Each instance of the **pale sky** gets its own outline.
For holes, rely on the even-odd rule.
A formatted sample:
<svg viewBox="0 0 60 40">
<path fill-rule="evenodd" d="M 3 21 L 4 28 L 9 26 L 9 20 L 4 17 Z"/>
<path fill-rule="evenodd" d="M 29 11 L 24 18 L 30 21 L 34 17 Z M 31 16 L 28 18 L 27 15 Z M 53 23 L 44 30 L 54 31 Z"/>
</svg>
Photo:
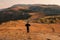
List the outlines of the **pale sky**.
<svg viewBox="0 0 60 40">
<path fill-rule="evenodd" d="M 0 9 L 9 7 L 16 4 L 53 4 L 60 5 L 60 0 L 0 0 Z"/>
</svg>

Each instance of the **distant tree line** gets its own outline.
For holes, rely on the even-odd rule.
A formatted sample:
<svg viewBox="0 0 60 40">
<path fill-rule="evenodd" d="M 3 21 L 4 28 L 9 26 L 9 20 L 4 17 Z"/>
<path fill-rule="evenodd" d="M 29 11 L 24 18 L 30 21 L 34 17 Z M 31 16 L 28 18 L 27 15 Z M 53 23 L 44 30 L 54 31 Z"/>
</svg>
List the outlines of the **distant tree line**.
<svg viewBox="0 0 60 40">
<path fill-rule="evenodd" d="M 38 23 L 49 24 L 60 23 L 60 16 L 56 17 L 58 16 L 49 16 L 51 17 L 48 16 L 46 17 L 40 18 L 32 22 Z"/>
<path fill-rule="evenodd" d="M 18 10 L 20 11 L 8 10 L 4 10 L 6 11 L 0 11 L 0 23 L 12 20 L 24 20 L 29 18 L 30 17 L 32 16 L 30 15 L 25 11 L 21 10 L 23 11 Z"/>
<path fill-rule="evenodd" d="M 60 16 L 48 16 L 44 17 L 31 20 L 32 23 L 37 23 L 48 24 L 56 24 L 54 23 L 60 24 Z"/>
<path fill-rule="evenodd" d="M 47 7 L 46 8 L 38 6 L 30 6 L 29 9 L 33 11 L 43 12 L 45 14 L 50 16 L 55 15 L 60 15 L 60 8 L 59 8 Z"/>
</svg>

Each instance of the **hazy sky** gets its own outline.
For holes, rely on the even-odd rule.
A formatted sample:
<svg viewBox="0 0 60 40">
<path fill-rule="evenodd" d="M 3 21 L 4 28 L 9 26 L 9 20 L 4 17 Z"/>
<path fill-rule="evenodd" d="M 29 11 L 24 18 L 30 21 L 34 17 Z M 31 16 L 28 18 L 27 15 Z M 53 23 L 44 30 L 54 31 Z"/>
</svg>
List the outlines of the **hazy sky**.
<svg viewBox="0 0 60 40">
<path fill-rule="evenodd" d="M 0 9 L 9 7 L 15 4 L 55 4 L 60 5 L 60 0 L 0 0 Z"/>
</svg>

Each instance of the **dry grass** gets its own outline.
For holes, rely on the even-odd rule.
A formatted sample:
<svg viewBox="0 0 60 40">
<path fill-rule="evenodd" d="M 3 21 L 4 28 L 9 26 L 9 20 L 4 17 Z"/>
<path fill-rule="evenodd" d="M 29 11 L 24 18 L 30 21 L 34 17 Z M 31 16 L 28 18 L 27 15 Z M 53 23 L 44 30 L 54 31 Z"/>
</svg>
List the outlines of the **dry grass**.
<svg viewBox="0 0 60 40">
<path fill-rule="evenodd" d="M 60 24 L 43 24 L 33 23 L 29 23 L 31 24 L 30 29 L 30 33 L 28 33 L 27 34 L 26 29 L 25 24 L 27 23 L 21 20 L 16 20 L 18 21 L 12 21 L 4 23 L 0 25 L 0 40 L 45 40 L 49 39 L 54 40 L 60 40 Z"/>
</svg>

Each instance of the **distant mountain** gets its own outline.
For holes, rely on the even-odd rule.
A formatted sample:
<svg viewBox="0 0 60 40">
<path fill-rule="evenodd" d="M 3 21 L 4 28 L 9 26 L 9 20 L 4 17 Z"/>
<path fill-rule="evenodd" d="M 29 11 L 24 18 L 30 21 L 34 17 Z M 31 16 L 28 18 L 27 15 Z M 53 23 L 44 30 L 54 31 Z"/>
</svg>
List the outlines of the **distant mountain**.
<svg viewBox="0 0 60 40">
<path fill-rule="evenodd" d="M 0 9 L 0 11 L 3 11 L 5 9 Z"/>
<path fill-rule="evenodd" d="M 23 4 L 16 4 L 18 5 L 13 5 L 11 8 L 24 9 L 32 10 L 33 11 L 44 12 L 44 14 L 49 15 L 60 15 L 60 6 L 56 5 L 47 5 L 35 4 L 28 4 L 30 5 L 25 4 L 21 5 Z"/>
<path fill-rule="evenodd" d="M 56 5 L 48 5 L 36 4 L 27 4 L 29 5 L 25 4 L 18 4 L 14 5 L 8 8 L 4 9 L 3 8 L 1 12 L 0 10 L 0 22 L 12 20 L 18 20 L 23 19 L 21 20 L 28 19 L 36 19 L 47 16 L 51 16 L 60 15 L 60 6 Z"/>
<path fill-rule="evenodd" d="M 60 6 L 56 5 L 50 5 L 38 4 L 15 4 L 17 5 L 13 5 L 12 7 L 5 9 L 8 10 L 6 9 L 11 9 L 17 11 L 21 10 L 19 9 L 25 9 L 23 10 L 27 9 L 33 11 L 42 12 L 47 15 L 60 15 Z"/>
</svg>

